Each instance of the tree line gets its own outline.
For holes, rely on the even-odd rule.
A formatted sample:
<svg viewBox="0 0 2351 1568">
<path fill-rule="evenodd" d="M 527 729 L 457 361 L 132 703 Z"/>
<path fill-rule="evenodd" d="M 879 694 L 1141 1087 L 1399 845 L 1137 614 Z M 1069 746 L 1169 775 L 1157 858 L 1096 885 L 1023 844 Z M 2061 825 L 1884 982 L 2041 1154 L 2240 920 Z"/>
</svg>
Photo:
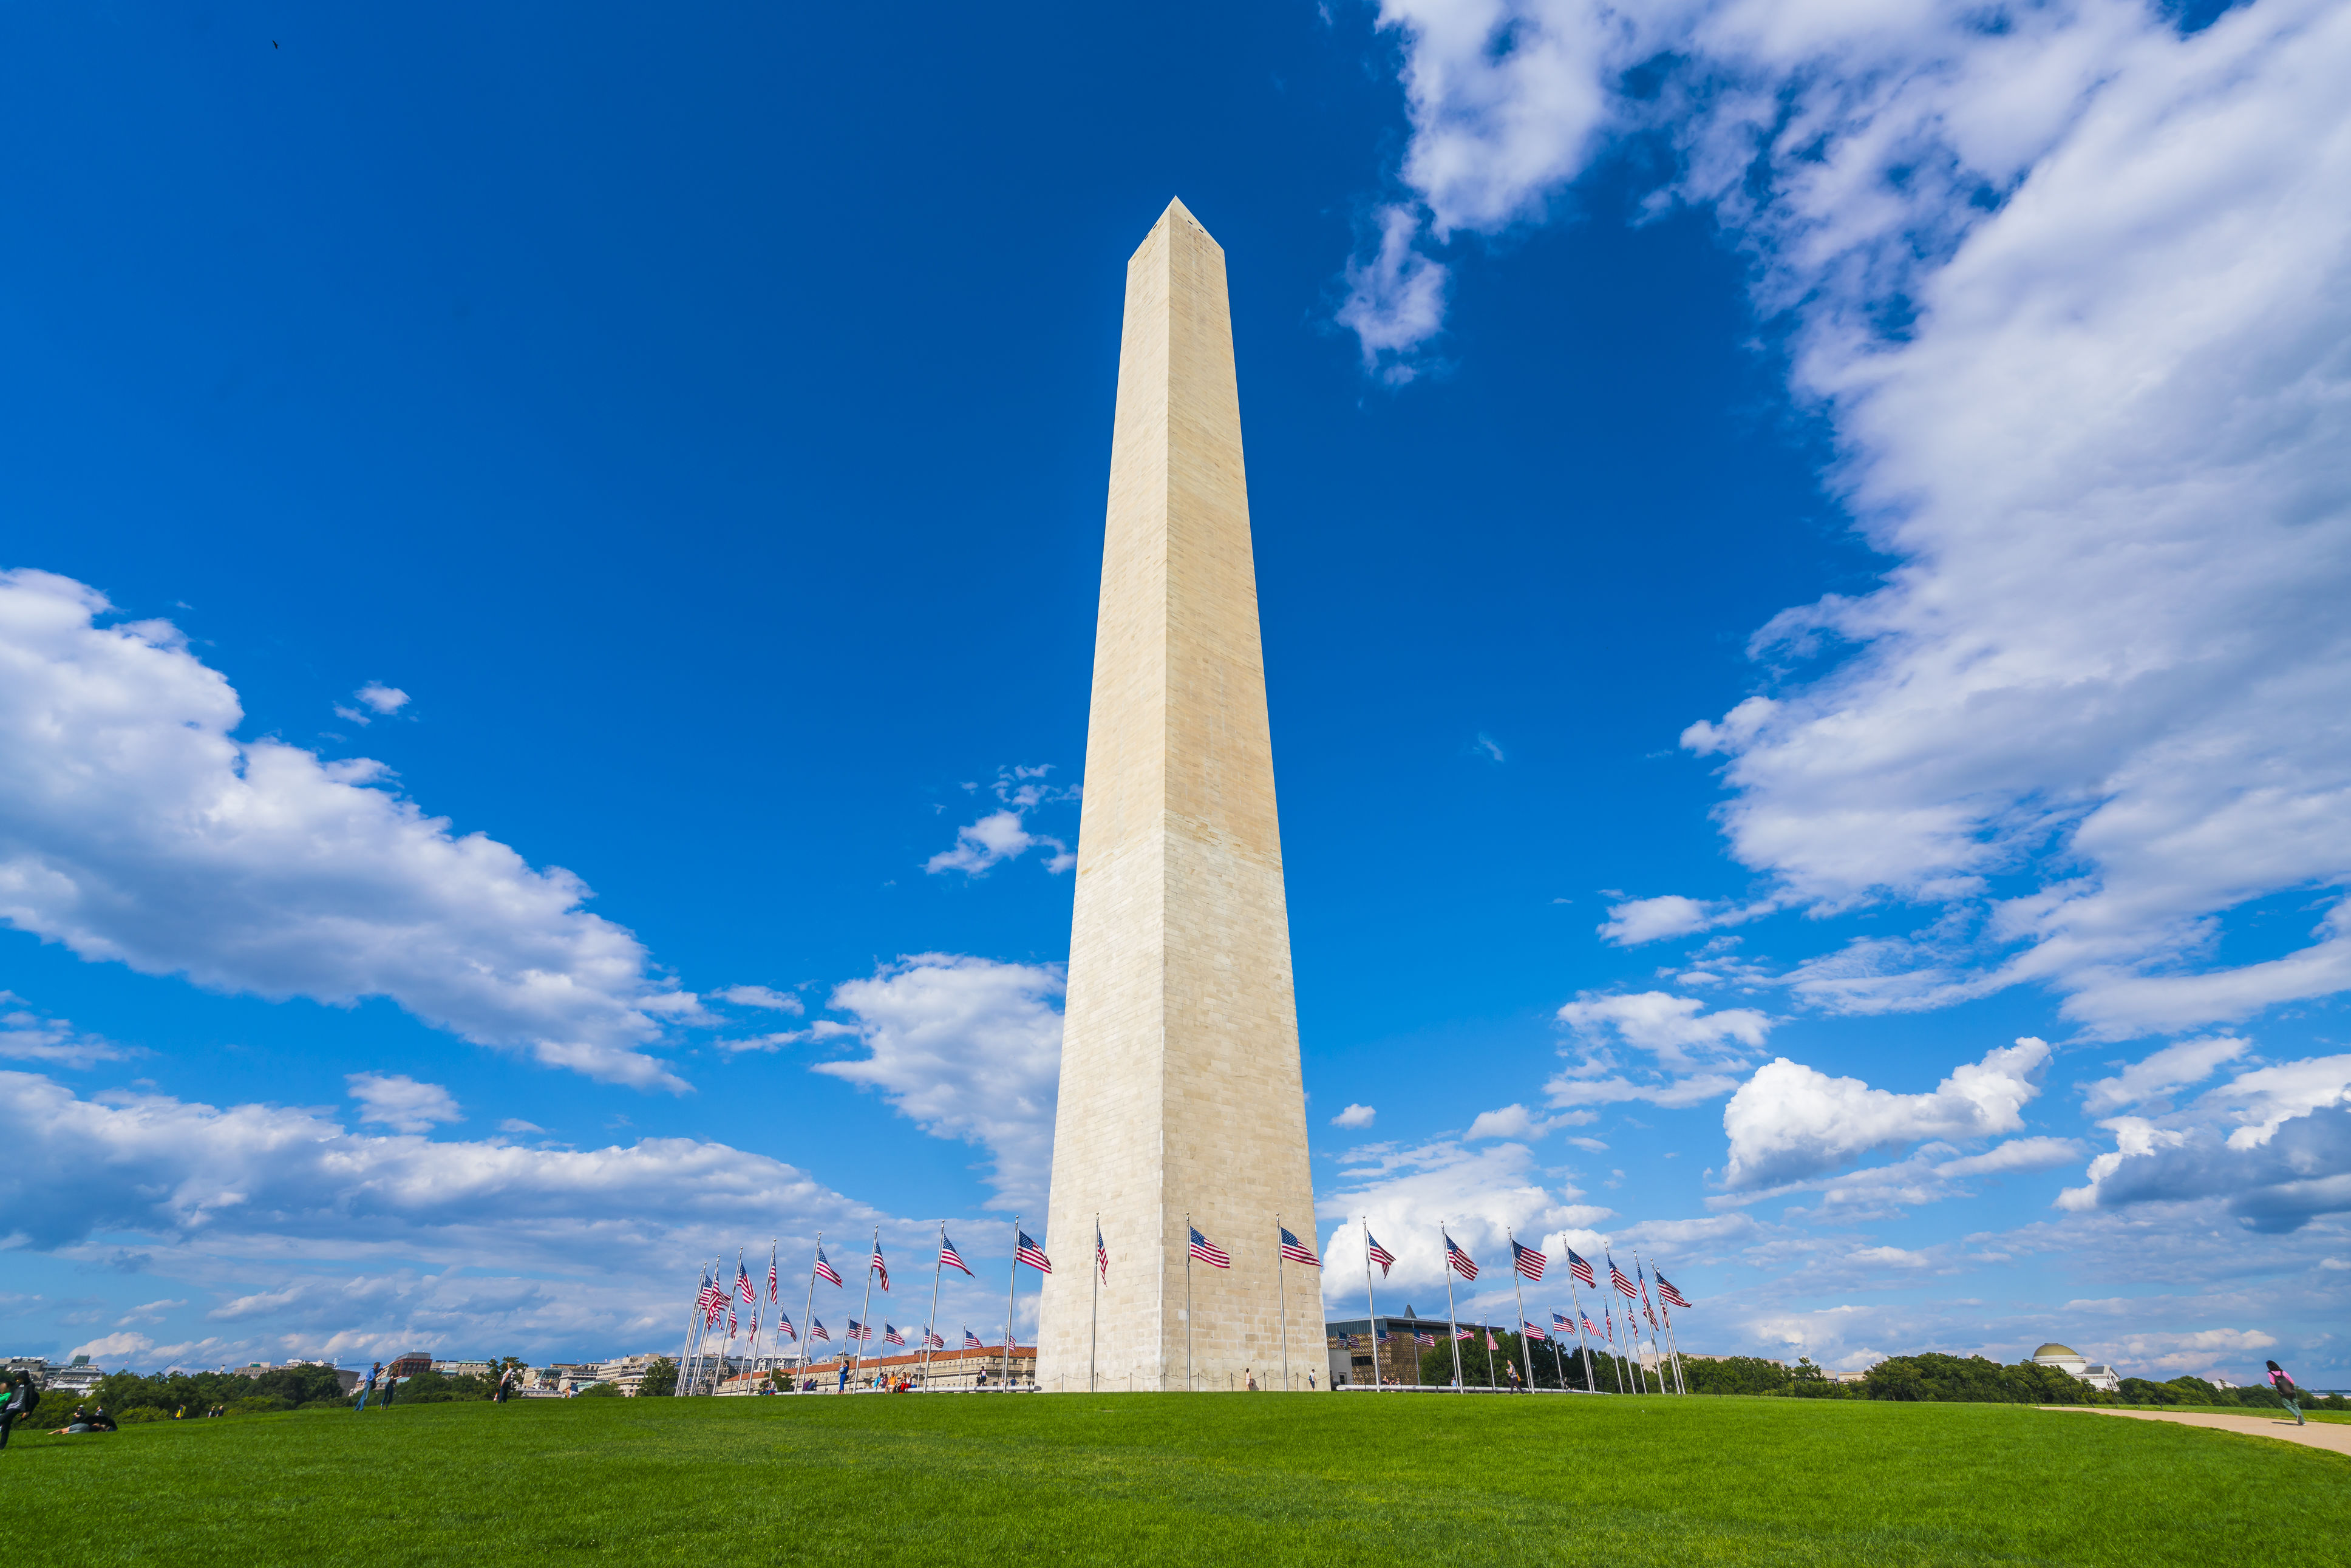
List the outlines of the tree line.
<svg viewBox="0 0 2351 1568">
<path fill-rule="evenodd" d="M 2280 1397 L 2268 1387 L 2221 1388 L 2199 1377 L 2183 1376 L 2161 1382 L 2125 1377 L 2119 1394 L 2107 1394 L 2059 1369 L 2024 1360 L 2011 1365 L 1980 1357 L 1923 1353 L 1882 1360 L 1858 1382 L 1838 1383 L 1806 1357 L 1791 1367 L 1765 1358 L 1738 1356 L 1701 1360 L 1685 1356 L 1681 1362 L 1683 1384 L 1692 1395 L 2091 1406 L 2202 1406 L 2281 1408 Z M 1565 1341 L 1555 1361 L 1549 1343 L 1531 1346 L 1535 1388 L 1585 1387 L 1583 1361 Z M 1619 1389 L 1620 1363 L 1595 1349 L 1592 1358 L 1593 1376 L 1600 1392 L 1632 1392 L 1644 1378 L 1654 1392 L 1656 1374 L 1645 1371 Z M 1453 1349 L 1441 1340 L 1436 1347 L 1420 1351 L 1420 1380 L 1426 1385 L 1444 1385 L 1453 1381 Z M 1478 1386 L 1488 1385 L 1489 1355 L 1481 1336 L 1461 1343 L 1460 1364 L 1464 1382 Z M 1489 1376 L 1502 1387 L 1510 1385 L 1508 1367 L 1521 1366 L 1520 1336 L 1498 1332 Z M 2304 1409 L 2351 1409 L 2351 1401 L 2338 1396 L 2305 1398 Z"/>
</svg>

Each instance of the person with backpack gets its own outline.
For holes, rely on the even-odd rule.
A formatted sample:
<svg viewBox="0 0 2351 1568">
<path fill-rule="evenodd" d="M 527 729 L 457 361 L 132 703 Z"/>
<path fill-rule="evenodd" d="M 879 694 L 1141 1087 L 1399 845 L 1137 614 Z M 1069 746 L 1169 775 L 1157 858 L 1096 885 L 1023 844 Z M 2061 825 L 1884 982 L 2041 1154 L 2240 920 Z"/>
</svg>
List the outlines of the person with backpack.
<svg viewBox="0 0 2351 1568">
<path fill-rule="evenodd" d="M 18 1368 L 7 1381 L 5 1396 L 0 1398 L 0 1450 L 7 1446 L 9 1432 L 17 1420 L 31 1414 L 38 1406 L 42 1395 L 28 1372 Z"/>
<path fill-rule="evenodd" d="M 2294 1416 L 2298 1426 L 2305 1426 L 2306 1422 L 2299 1407 L 2299 1401 L 2302 1392 L 2288 1375 L 2275 1360 L 2266 1362 L 2269 1380 L 2287 1411 Z"/>
<path fill-rule="evenodd" d="M 363 1413 L 366 1409 L 371 1396 L 375 1393 L 383 1365 L 378 1361 L 367 1375 L 361 1387 L 359 1399 L 355 1407 L 357 1412 Z"/>
</svg>

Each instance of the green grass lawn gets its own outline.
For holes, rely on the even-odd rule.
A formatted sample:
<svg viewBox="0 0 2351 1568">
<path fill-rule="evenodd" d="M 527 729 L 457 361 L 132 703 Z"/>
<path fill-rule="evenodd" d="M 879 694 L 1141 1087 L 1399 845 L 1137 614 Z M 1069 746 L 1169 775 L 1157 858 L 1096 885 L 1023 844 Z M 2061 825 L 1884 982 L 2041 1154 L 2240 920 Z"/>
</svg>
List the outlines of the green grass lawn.
<svg viewBox="0 0 2351 1568">
<path fill-rule="evenodd" d="M 1118 1395 L 1101 1396 L 889 1396 L 452 1404 L 133 1426 L 108 1437 L 17 1436 L 0 1463 L 19 1552 L 29 1564 L 532 1563 L 601 1562 L 736 1568 L 789 1563 L 1576 1564 L 2351 1563 L 2351 1458 L 2231 1433 L 2010 1406 L 1770 1399 Z"/>
</svg>

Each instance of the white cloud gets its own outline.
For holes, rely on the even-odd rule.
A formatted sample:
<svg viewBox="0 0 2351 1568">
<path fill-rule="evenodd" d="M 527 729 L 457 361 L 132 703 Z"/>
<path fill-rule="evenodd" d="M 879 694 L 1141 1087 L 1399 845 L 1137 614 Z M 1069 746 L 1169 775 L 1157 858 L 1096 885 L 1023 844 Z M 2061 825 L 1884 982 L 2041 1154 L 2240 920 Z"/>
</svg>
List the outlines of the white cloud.
<svg viewBox="0 0 2351 1568">
<path fill-rule="evenodd" d="M 568 871 L 531 869 L 516 852 L 477 832 L 462 836 L 385 788 L 386 769 L 368 759 L 330 762 L 279 741 L 231 739 L 244 716 L 225 678 L 191 655 L 176 630 L 161 621 L 98 627 L 108 604 L 93 589 L 43 571 L 0 571 L 0 918 L 93 960 L 118 960 L 145 974 L 183 974 L 205 987 L 348 1005 L 379 995 L 477 1044 L 523 1051 L 543 1062 L 644 1088 L 684 1085 L 645 1051 L 671 1022 L 696 1019 L 695 999 L 649 977 L 645 951 L 629 932 L 580 908 L 590 891 Z"/>
<path fill-rule="evenodd" d="M 1331 1125 L 1350 1129 L 1368 1128 L 1373 1124 L 1376 1113 L 1374 1108 L 1367 1105 L 1351 1103 L 1331 1120 Z"/>
<path fill-rule="evenodd" d="M 222 1108 L 152 1093 L 109 1092 L 87 1100 L 38 1075 L 0 1071 L 0 1134 L 11 1150 L 8 1190 L 0 1196 L 0 1235 L 45 1251 L 120 1232 L 277 1256 L 309 1256 L 329 1248 L 392 1249 L 398 1256 L 470 1263 L 486 1258 L 567 1271 L 601 1254 L 600 1269 L 689 1258 L 717 1223 L 739 1237 L 769 1232 L 778 1216 L 877 1218 L 778 1160 L 716 1144 L 674 1137 L 588 1151 L 525 1148 L 509 1144 L 354 1134 L 313 1112 L 252 1103 Z"/>
<path fill-rule="evenodd" d="M 1981 1154 L 1942 1161 L 1934 1166 L 1936 1174 L 1948 1179 L 2053 1168 L 2079 1158 L 2084 1145 L 2076 1139 L 2053 1136 L 2038 1136 L 2007 1141 Z"/>
<path fill-rule="evenodd" d="M 506 1118 L 499 1123 L 499 1132 L 510 1134 L 542 1134 L 547 1130 L 537 1124 L 519 1118 Z"/>
<path fill-rule="evenodd" d="M 1377 1284 L 1384 1300 L 1395 1291 L 1442 1292 L 1445 1280 L 1439 1223 L 1482 1265 L 1481 1281 L 1459 1292 L 1466 1308 L 1495 1280 L 1508 1301 L 1507 1230 L 1527 1246 L 1553 1245 L 1547 1238 L 1573 1233 L 1580 1249 L 1603 1244 L 1590 1228 L 1614 1211 L 1577 1202 L 1583 1195 L 1573 1186 L 1548 1187 L 1537 1179 L 1531 1154 L 1522 1144 L 1501 1144 L 1473 1150 L 1447 1141 L 1414 1146 L 1372 1145 L 1344 1155 L 1338 1178 L 1318 1182 L 1318 1211 L 1323 1218 L 1342 1221 L 1325 1241 L 1324 1300 L 1337 1312 L 1362 1301 L 1364 1224 L 1396 1260 L 1391 1275 Z"/>
<path fill-rule="evenodd" d="M 1841 455 L 1830 479 L 1891 568 L 1880 588 L 1784 612 L 1757 637 L 1755 653 L 1785 662 L 1775 691 L 1687 731 L 1687 746 L 1727 759 L 1730 847 L 1784 902 L 1832 911 L 1895 895 L 1959 916 L 1906 941 L 1872 941 L 1808 996 L 1856 1012 L 1941 1006 L 2009 984 L 2047 984 L 2095 1037 L 2185 1030 L 2351 987 L 2351 733 L 2337 719 L 2351 704 L 2351 520 L 2341 454 L 2350 450 L 2351 145 L 2340 83 L 2351 75 L 2351 13 L 2320 0 L 2262 0 L 2184 37 L 2166 8 L 2121 0 L 2009 9 L 1840 7 L 1815 0 L 1698 0 L 1630 11 L 1587 0 L 1382 0 L 1381 23 L 1397 32 L 1413 133 L 1373 257 L 1350 265 L 1350 309 L 1368 357 L 1399 365 L 1441 325 L 1441 288 L 1400 304 L 1430 245 L 1533 219 L 1616 137 L 1654 135 L 1677 153 L 1677 173 L 1653 204 L 1701 204 L 1750 255 L 1757 308 L 1789 327 L 1793 389 L 1831 422 Z M 2317 904 L 2298 950 L 2246 963 L 2217 956 L 2221 918 L 2254 900 L 2303 891 Z M 1690 924 L 1701 912 L 1667 905 L 1625 915 L 1624 934 Z"/>
<path fill-rule="evenodd" d="M 2351 1212 L 2351 1054 L 2286 1062 L 2243 1072 L 2177 1111 L 2156 1115 L 2115 1116 L 2100 1124 L 2115 1136 L 2115 1147 L 2089 1161 L 2085 1184 L 2060 1195 L 2060 1207 L 2076 1212 L 2216 1198 L 2246 1228 L 2262 1232 L 2291 1232 L 2319 1216 Z"/>
<path fill-rule="evenodd" d="M 2019 1129 L 2022 1107 L 2040 1092 L 2035 1081 L 2050 1054 L 2045 1042 L 2026 1036 L 2011 1047 L 1993 1050 L 1980 1062 L 1959 1067 L 1928 1094 L 1899 1094 L 1872 1088 L 1855 1078 L 1834 1078 L 1781 1057 L 1763 1066 L 1733 1095 L 1723 1114 L 1730 1151 L 1723 1179 L 1729 1188 L 1760 1187 L 1811 1176 L 1876 1149 L 1937 1139 L 1973 1139 Z"/>
<path fill-rule="evenodd" d="M 82 1070 L 102 1061 L 123 1059 L 136 1053 L 113 1042 L 75 1030 L 69 1020 L 47 1018 L 22 1007 L 0 1013 L 0 1058 L 44 1062 L 56 1069 Z M 0 1005 L 23 1001 L 11 992 L 0 991 Z"/>
<path fill-rule="evenodd" d="M 1749 1051 L 1761 1049 L 1773 1021 L 1758 1009 L 1734 1008 L 1706 1013 L 1703 1000 L 1656 991 L 1629 995 L 1583 997 L 1559 1009 L 1557 1019 L 1587 1038 L 1614 1034 L 1628 1045 L 1651 1052 L 1670 1071 L 1689 1071 L 1706 1066 L 1747 1061 Z"/>
<path fill-rule="evenodd" d="M 819 1034 L 853 1035 L 869 1051 L 862 1059 L 819 1064 L 811 1070 L 880 1089 L 893 1106 L 931 1134 L 982 1145 L 995 1156 L 992 1182 L 1002 1203 L 1031 1206 L 1043 1196 L 1048 1180 L 1061 1041 L 1061 1017 L 1051 1003 L 1064 989 L 1059 967 L 1005 963 L 972 956 L 932 953 L 904 957 L 870 978 L 844 983 L 832 993 L 831 1008 L 854 1016 L 853 1025 L 818 1024 Z"/>
<path fill-rule="evenodd" d="M 1635 946 L 1750 921 L 1772 912 L 1779 905 L 1769 899 L 1740 905 L 1737 901 L 1700 901 L 1672 894 L 1649 898 L 1630 900 L 1609 906 L 1609 919 L 1596 929 L 1603 939 L 1620 946 Z"/>
<path fill-rule="evenodd" d="M 781 1011 L 796 1015 L 804 1012 L 803 1003 L 796 997 L 788 993 L 780 993 L 765 987 L 754 985 L 737 985 L 711 993 L 718 999 L 738 1005 Z"/>
<path fill-rule="evenodd" d="M 380 716 L 389 716 L 395 713 L 411 700 L 404 691 L 371 681 L 354 693 L 356 698 Z"/>
<path fill-rule="evenodd" d="M 1041 806 L 1079 799 L 1079 789 L 1052 787 L 1042 782 L 1051 765 L 1001 769 L 992 788 L 1003 807 L 958 830 L 956 845 L 931 857 L 925 868 L 930 875 L 954 871 L 975 876 L 1041 845 L 1053 851 L 1045 862 L 1048 872 L 1057 873 L 1073 867 L 1077 858 L 1061 839 L 1030 832 L 1025 825 L 1027 813 Z"/>
<path fill-rule="evenodd" d="M 1335 315 L 1340 324 L 1358 335 L 1366 369 L 1380 369 L 1386 379 L 1399 385 L 1414 378 L 1416 371 L 1407 355 L 1439 331 L 1445 311 L 1448 269 L 1420 253 L 1414 244 L 1419 224 L 1412 208 L 1392 204 L 1378 213 L 1379 241 L 1369 259 L 1351 260 L 1346 271 L 1347 298 Z"/>
<path fill-rule="evenodd" d="M 75 1356 L 85 1355 L 101 1365 L 141 1354 L 155 1348 L 156 1342 L 146 1334 L 128 1331 L 110 1333 L 72 1347 L 68 1354 Z"/>
<path fill-rule="evenodd" d="M 2115 1076 L 2091 1082 L 2085 1091 L 2085 1112 L 2095 1116 L 2148 1102 L 2202 1081 L 2223 1064 L 2245 1053 L 2251 1043 L 2241 1037 L 2219 1036 L 2183 1041 L 2158 1051 Z"/>
<path fill-rule="evenodd" d="M 419 1134 L 429 1133 L 434 1124 L 464 1120 L 459 1105 L 444 1086 L 418 1082 L 405 1075 L 390 1075 L 364 1072 L 346 1075 L 350 1094 L 362 1105 L 361 1122 L 386 1125 L 400 1133 Z"/>
</svg>

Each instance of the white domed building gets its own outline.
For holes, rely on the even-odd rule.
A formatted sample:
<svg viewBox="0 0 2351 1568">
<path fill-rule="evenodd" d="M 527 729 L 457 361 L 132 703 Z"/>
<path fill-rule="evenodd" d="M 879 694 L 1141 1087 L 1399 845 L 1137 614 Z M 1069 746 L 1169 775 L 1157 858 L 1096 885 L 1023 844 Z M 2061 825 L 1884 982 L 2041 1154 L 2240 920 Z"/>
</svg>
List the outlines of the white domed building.
<svg viewBox="0 0 2351 1568">
<path fill-rule="evenodd" d="M 2035 1364 L 2055 1368 L 2105 1392 L 2119 1392 L 2120 1375 L 2110 1366 L 2092 1363 L 2069 1347 L 2053 1342 L 2041 1345 L 2031 1358 Z"/>
</svg>

